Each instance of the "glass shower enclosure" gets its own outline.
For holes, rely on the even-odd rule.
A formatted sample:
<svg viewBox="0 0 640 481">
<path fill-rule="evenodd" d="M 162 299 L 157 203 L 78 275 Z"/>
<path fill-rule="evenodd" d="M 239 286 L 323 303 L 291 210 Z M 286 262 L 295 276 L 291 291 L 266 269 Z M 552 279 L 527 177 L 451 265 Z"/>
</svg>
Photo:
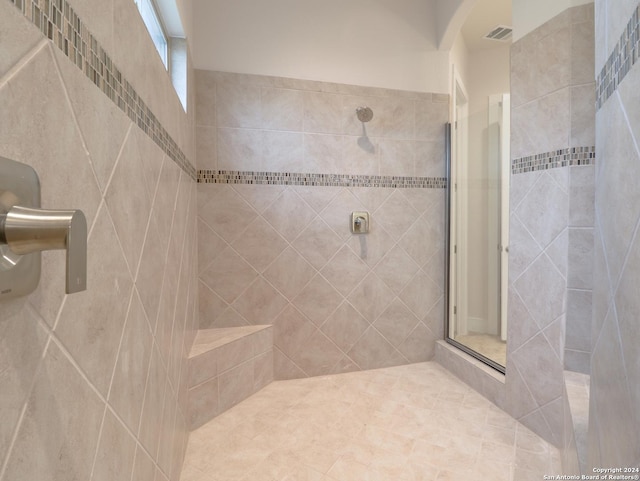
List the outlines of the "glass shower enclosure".
<svg viewBox="0 0 640 481">
<path fill-rule="evenodd" d="M 509 93 L 488 96 L 485 109 L 469 113 L 463 90 L 457 90 L 455 97 L 455 119 L 450 129 L 448 173 L 449 182 L 448 209 L 449 213 L 448 262 L 448 304 L 447 341 L 502 372 L 506 367 L 508 244 L 510 154 L 509 144 L 510 140 L 509 120 L 510 106 Z"/>
</svg>

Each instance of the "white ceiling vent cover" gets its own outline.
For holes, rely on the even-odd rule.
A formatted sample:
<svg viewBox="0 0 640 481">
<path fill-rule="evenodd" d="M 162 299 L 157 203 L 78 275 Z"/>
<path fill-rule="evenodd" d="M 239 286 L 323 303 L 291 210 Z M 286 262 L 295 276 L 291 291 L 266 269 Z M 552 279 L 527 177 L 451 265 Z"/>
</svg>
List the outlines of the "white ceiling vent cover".
<svg viewBox="0 0 640 481">
<path fill-rule="evenodd" d="M 507 41 L 511 40 L 513 29 L 512 27 L 503 25 L 499 25 L 495 27 L 489 32 L 483 38 L 491 40 L 502 41 Z"/>
</svg>

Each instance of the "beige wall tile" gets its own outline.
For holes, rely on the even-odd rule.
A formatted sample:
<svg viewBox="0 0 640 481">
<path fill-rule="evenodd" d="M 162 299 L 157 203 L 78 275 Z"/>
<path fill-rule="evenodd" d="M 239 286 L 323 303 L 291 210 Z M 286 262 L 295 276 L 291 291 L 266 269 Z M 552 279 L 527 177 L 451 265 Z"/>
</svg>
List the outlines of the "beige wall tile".
<svg viewBox="0 0 640 481">
<path fill-rule="evenodd" d="M 278 257 L 287 246 L 287 242 L 262 218 L 257 218 L 233 244 L 233 248 L 250 264 L 260 272 L 262 272 Z M 208 236 L 205 236 L 200 243 L 206 246 L 210 242 Z"/>
<path fill-rule="evenodd" d="M 121 250 L 118 244 L 113 242 L 116 235 L 114 228 L 106 208 L 102 208 L 88 241 L 88 258 L 87 277 L 88 290 L 77 294 L 68 298 L 60 314 L 60 319 L 56 326 L 56 333 L 98 389 L 106 395 L 115 363 L 133 284 Z"/>
<path fill-rule="evenodd" d="M 90 155 L 92 165 L 101 189 L 104 192 L 116 162 L 121 147 L 130 126 L 130 120 L 123 112 L 115 108 L 112 101 L 90 83 L 87 83 L 83 75 L 79 75 L 77 67 L 68 60 L 60 51 L 54 50 L 54 54 L 61 77 L 68 90 L 75 94 L 69 98 L 85 143 Z M 105 137 L 103 128 L 106 123 L 110 126 L 110 135 Z M 110 2 L 106 2 L 107 8 L 111 8 Z"/>
<path fill-rule="evenodd" d="M 355 288 L 348 298 L 349 302 L 372 324 L 392 301 L 394 296 L 393 292 L 387 287 L 385 283 L 372 272 Z"/>
<path fill-rule="evenodd" d="M 261 125 L 263 128 L 271 130 L 281 130 L 302 132 L 304 113 L 304 101 L 302 92 L 298 90 L 292 90 L 272 88 L 262 88 L 261 93 L 262 118 Z"/>
<path fill-rule="evenodd" d="M 342 166 L 345 137 L 334 135 L 305 133 L 304 136 L 304 171 L 314 173 L 334 172 L 338 173 Z"/>
<path fill-rule="evenodd" d="M 320 275 L 316 275 L 300 294 L 291 302 L 299 309 L 316 325 L 320 326 L 326 319 L 338 306 L 342 301 L 342 297 L 337 290 L 333 287 Z"/>
<path fill-rule="evenodd" d="M 314 221 L 293 241 L 292 245 L 315 269 L 321 269 L 335 254 L 341 245 L 339 237 L 319 218 Z"/>
<path fill-rule="evenodd" d="M 319 92 L 304 92 L 304 132 L 317 133 L 338 134 L 342 132 L 342 100 L 341 96 L 335 94 Z"/>
<path fill-rule="evenodd" d="M 282 172 L 299 172 L 304 171 L 304 149 L 303 144 L 304 134 L 296 132 L 279 132 L 263 131 L 264 161 L 264 165 L 269 171 Z"/>
<path fill-rule="evenodd" d="M 300 232 L 310 223 L 315 216 L 314 211 L 291 189 L 286 189 L 272 205 L 265 212 L 263 216 L 284 238 L 290 242 L 297 237 Z"/>
<path fill-rule="evenodd" d="M 324 373 L 330 372 L 343 355 L 342 351 L 331 342 L 320 330 L 316 330 L 307 340 L 306 344 L 293 352 L 291 358 L 307 375 L 312 376 L 322 375 Z"/>
<path fill-rule="evenodd" d="M 585 85 L 571 87 L 571 146 L 590 146 L 595 145 L 595 87 L 593 81 Z"/>
<path fill-rule="evenodd" d="M 565 12 L 517 42 L 512 50 L 511 58 L 512 98 L 513 106 L 517 107 L 570 84 L 571 80 L 571 34 L 568 14 Z"/>
<path fill-rule="evenodd" d="M 142 164 L 138 140 L 139 133 L 132 128 L 126 139 L 105 196 L 106 203 L 128 263 L 130 272 L 134 275 L 137 271 L 138 265 L 152 205 L 151 201 L 144 190 L 137 188 L 137 184 L 143 177 L 144 168 Z M 130 202 L 130 196 L 134 196 L 134 202 Z"/>
<path fill-rule="evenodd" d="M 0 76 L 2 77 L 22 58 L 32 49 L 36 47 L 37 44 L 42 42 L 42 37 L 37 28 L 28 22 L 24 22 L 23 16 L 20 11 L 12 5 L 6 4 L 1 7 L 2 11 L 0 28 L 7 33 L 11 29 L 12 35 L 6 37 L 6 43 L 0 56 Z"/>
<path fill-rule="evenodd" d="M 395 347 L 398 347 L 401 343 L 407 339 L 412 332 L 417 326 L 419 322 L 418 318 L 400 301 L 396 298 L 391 304 L 372 325 Z"/>
<path fill-rule="evenodd" d="M 261 116 L 262 112 L 260 100 L 261 94 L 260 88 L 244 84 L 237 84 L 222 82 L 216 82 L 216 126 L 223 128 L 258 128 L 261 124 Z"/>
<path fill-rule="evenodd" d="M 315 330 L 314 325 L 297 309 L 289 304 L 283 311 L 273 322 L 274 328 L 274 345 L 285 355 L 290 355 L 297 349 L 305 343 Z M 285 372 L 278 369 L 278 353 L 275 354 L 276 364 L 276 373 L 279 379 L 283 379 L 281 375 Z"/>
<path fill-rule="evenodd" d="M 4 374 L 0 381 L 0 386 L 4 394 L 0 403 L 1 408 L 5 414 L 4 422 L 0 424 L 0 449 L 2 453 L 8 453 L 14 431 L 19 420 L 22 409 L 29 393 L 28 387 L 23 380 L 33 378 L 45 348 L 48 335 L 39 323 L 39 315 L 22 299 L 18 299 L 3 303 L 3 314 L 0 323 L 2 327 L 3 336 L 0 345 L 0 365 Z"/>
<path fill-rule="evenodd" d="M 371 268 L 375 266 L 390 250 L 394 245 L 394 241 L 384 228 L 377 224 L 375 214 L 370 216 L 370 222 L 373 227 L 369 235 L 355 235 L 350 237 L 347 242 L 354 253 Z"/>
<path fill-rule="evenodd" d="M 423 271 L 418 271 L 414 277 L 407 285 L 399 295 L 400 299 L 421 319 L 431 311 L 440 298 L 443 291 L 443 287 L 438 285 Z"/>
<path fill-rule="evenodd" d="M 361 369 L 373 369 L 398 364 L 399 353 L 395 350 L 391 344 L 371 326 L 356 343 L 348 353 Z"/>
<path fill-rule="evenodd" d="M 254 383 L 253 387 L 253 391 L 256 392 L 270 384 L 274 379 L 274 359 L 273 350 L 271 349 L 258 356 L 255 357 L 253 361 L 254 365 L 254 370 L 253 379 Z"/>
<path fill-rule="evenodd" d="M 396 246 L 378 263 L 374 270 L 377 275 L 381 279 L 398 295 L 417 272 L 419 267 L 403 249 L 398 246 Z"/>
<path fill-rule="evenodd" d="M 397 191 L 375 212 L 378 220 L 392 237 L 399 239 L 413 224 L 418 216 L 417 212 L 403 196 Z"/>
<path fill-rule="evenodd" d="M 197 126 L 196 143 L 196 161 L 198 169 L 209 170 L 217 170 L 218 165 L 217 144 L 217 128 L 208 126 Z"/>
<path fill-rule="evenodd" d="M 568 267 L 567 285 L 569 288 L 586 289 L 591 289 L 593 285 L 593 228 L 568 228 L 569 240 Z"/>
<path fill-rule="evenodd" d="M 389 140 L 385 139 L 380 141 L 379 145 L 380 153 L 380 157 L 379 161 L 380 167 L 379 171 L 381 175 L 417 176 L 416 165 L 416 143 L 411 140 Z"/>
<path fill-rule="evenodd" d="M 259 277 L 234 301 L 233 306 L 246 320 L 255 325 L 270 324 L 276 316 L 280 313 L 287 303 L 286 299 L 264 279 Z"/>
<path fill-rule="evenodd" d="M 131 431 L 137 431 L 143 402 L 145 385 L 150 361 L 153 339 L 149 324 L 144 312 L 140 299 L 134 289 L 125 326 L 109 395 L 109 402 L 115 409 Z"/>
<path fill-rule="evenodd" d="M 444 102 L 435 102 L 420 99 L 416 101 L 415 107 L 416 117 L 416 140 L 441 141 L 445 134 L 444 126 L 449 120 L 449 103 L 448 99 Z"/>
<path fill-rule="evenodd" d="M 115 479 L 125 479 L 131 476 L 136 450 L 135 441 L 120 422 L 117 420 L 111 411 L 107 410 L 105 415 L 95 462 L 92 479 L 103 481 L 107 481 Z"/>
<path fill-rule="evenodd" d="M 192 388 L 200 384 L 217 376 L 220 371 L 218 368 L 218 349 L 213 349 L 209 351 L 190 358 L 188 363 L 189 367 L 188 376 L 189 377 L 188 384 L 189 388 Z"/>
<path fill-rule="evenodd" d="M 21 333 L 41 355 L 44 339 L 28 329 L 38 317 L 55 331 L 39 375 L 34 374 L 32 359 L 19 351 L 11 353 L 1 369 L 6 373 L 14 373 L 13 362 L 20 359 L 20 386 L 35 385 L 29 399 L 18 389 L 0 408 L 8 413 L 26 408 L 20 427 L 9 413 L 6 424 L 18 430 L 5 475 L 17 479 L 89 479 L 95 458 L 94 479 L 131 478 L 137 436 L 157 462 L 158 445 L 169 459 L 178 459 L 185 442 L 171 430 L 159 432 L 154 426 L 162 415 L 165 387 L 170 376 L 177 392 L 185 332 L 192 321 L 196 297 L 188 295 L 189 285 L 195 286 L 194 251 L 182 248 L 188 226 L 195 226 L 195 209 L 188 208 L 195 184 L 181 176 L 179 167 L 136 126 L 96 86 L 10 4 L 1 6 L 7 39 L 20 41 L 23 49 L 18 51 L 7 42 L 0 58 L 0 73 L 23 59 L 23 64 L 0 90 L 0 103 L 16 115 L 2 128 L 0 155 L 32 164 L 42 179 L 42 199 L 44 208 L 82 208 L 90 226 L 87 291 L 65 298 L 61 280 L 64 270 L 64 253 L 45 254 L 40 288 L 28 299 L 31 306 L 22 316 L 25 322 Z M 129 1 L 108 1 L 96 6 L 84 0 L 72 0 L 70 4 L 116 65 L 184 152 L 193 156 L 192 113 L 185 116 L 136 9 Z M 179 393 L 173 392 L 165 407 L 174 413 L 172 426 L 181 425 L 175 420 Z M 11 308 L 0 315 L 6 336 L 15 331 L 11 324 Z M 165 322 L 165 309 L 178 305 L 179 322 Z M 98 439 L 108 393 L 109 405 L 99 448 Z M 35 42 L 43 41 L 43 48 L 24 58 Z M 4 431 L 0 433 L 0 449 L 8 453 Z M 162 328 L 154 332 L 158 312 L 162 313 Z M 165 275 L 174 275 L 179 281 L 164 283 Z M 135 277 L 137 291 L 129 307 Z M 171 269 L 167 268 L 167 252 L 171 252 Z M 114 36 L 113 24 L 124 27 Z M 175 481 L 178 469 L 168 469 Z M 166 336 L 167 324 L 173 335 Z M 163 283 L 168 287 L 162 297 Z M 182 187 L 176 202 L 179 183 Z"/>
<path fill-rule="evenodd" d="M 321 271 L 322 276 L 336 289 L 344 296 L 347 296 L 364 277 L 369 270 L 366 264 L 348 247 L 344 245 L 335 255 Z"/>
<path fill-rule="evenodd" d="M 206 71 L 195 70 L 195 84 L 196 110 L 195 121 L 197 126 L 209 126 L 214 127 L 217 125 L 216 118 L 216 84 L 215 77 Z"/>
<path fill-rule="evenodd" d="M 258 274 L 250 265 L 243 261 L 241 257 L 234 252 L 228 247 L 211 265 L 202 275 L 202 281 L 228 303 L 233 302 L 246 288 Z"/>
<path fill-rule="evenodd" d="M 326 321 L 321 328 L 322 332 L 335 344 L 344 352 L 348 352 L 353 345 L 368 328 L 369 324 L 359 312 L 345 300 Z"/>
<path fill-rule="evenodd" d="M 412 363 L 430 360 L 434 357 L 435 351 L 435 342 L 440 338 L 440 334 L 436 334 L 423 323 L 421 321 L 415 328 L 397 348 L 402 355 Z"/>
<path fill-rule="evenodd" d="M 189 409 L 190 417 L 189 421 L 191 429 L 195 429 L 214 417 L 223 410 L 219 403 L 219 377 L 214 378 L 195 387 L 189 390 Z"/>
<path fill-rule="evenodd" d="M 361 175 L 380 175 L 380 138 L 365 136 L 359 137 L 345 137 L 343 144 L 342 160 L 337 169 L 337 173 L 343 174 L 347 174 L 351 173 Z"/>
<path fill-rule="evenodd" d="M 253 375 L 254 371 L 252 362 L 247 362 L 219 376 L 219 408 L 222 412 L 233 406 L 253 393 Z"/>
<path fill-rule="evenodd" d="M 293 248 L 287 248 L 273 263 L 264 273 L 266 279 L 288 299 L 289 301 L 297 296 L 312 278 L 315 274 L 316 270 L 301 256 Z"/>
<path fill-rule="evenodd" d="M 56 343 L 52 341 L 49 345 L 41 370 L 36 378 L 13 448 L 14 455 L 9 458 L 4 475 L 8 479 L 41 479 L 60 480 L 90 477 L 92 465 L 104 412 L 104 404 L 82 377 Z M 43 432 L 48 433 L 47 437 L 42 436 Z"/>
<path fill-rule="evenodd" d="M 512 128 L 511 155 L 514 159 L 565 148 L 569 145 L 571 132 L 570 116 L 571 112 L 571 89 L 567 87 L 553 92 L 543 97 L 538 97 L 523 105 L 513 109 L 511 129 Z"/>
<path fill-rule="evenodd" d="M 264 158 L 264 141 L 262 133 L 258 130 L 219 128 L 216 141 L 217 149 L 217 165 L 219 169 L 226 170 L 236 170 L 261 171 L 265 169 Z"/>
</svg>

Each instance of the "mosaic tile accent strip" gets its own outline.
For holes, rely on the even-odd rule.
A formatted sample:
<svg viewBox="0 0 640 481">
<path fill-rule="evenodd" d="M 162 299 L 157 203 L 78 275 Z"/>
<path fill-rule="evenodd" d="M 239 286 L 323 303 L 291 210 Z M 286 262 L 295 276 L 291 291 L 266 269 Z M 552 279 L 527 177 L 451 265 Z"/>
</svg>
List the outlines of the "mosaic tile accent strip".
<svg viewBox="0 0 640 481">
<path fill-rule="evenodd" d="M 334 174 L 304 173 L 261 172 L 243 171 L 204 170 L 198 170 L 197 183 L 230 184 L 283 185 L 313 186 L 324 187 L 365 187 L 388 188 L 426 188 L 441 189 L 447 187 L 447 179 L 442 177 L 413 177 Z"/>
<path fill-rule="evenodd" d="M 133 87 L 125 78 L 89 30 L 66 0 L 9 0 L 49 39 L 121 110 L 142 130 L 183 170 L 193 179 L 196 180 L 196 169 Z"/>
<path fill-rule="evenodd" d="M 512 160 L 512 175 L 550 169 L 570 166 L 591 165 L 595 164 L 596 151 L 594 145 L 589 147 L 576 147 L 563 149 L 520 158 Z"/>
<path fill-rule="evenodd" d="M 635 10 L 628 23 L 619 40 L 597 78 L 596 87 L 596 111 L 600 109 L 612 94 L 617 90 L 618 86 L 623 80 L 632 67 L 638 62 L 640 43 L 639 21 L 640 17 L 640 4 Z"/>
</svg>

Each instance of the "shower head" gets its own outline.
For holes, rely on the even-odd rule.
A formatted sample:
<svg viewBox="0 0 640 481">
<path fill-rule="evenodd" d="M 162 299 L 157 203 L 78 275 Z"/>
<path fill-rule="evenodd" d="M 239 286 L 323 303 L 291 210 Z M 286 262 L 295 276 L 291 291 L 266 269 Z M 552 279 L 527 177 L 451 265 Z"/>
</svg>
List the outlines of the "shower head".
<svg viewBox="0 0 640 481">
<path fill-rule="evenodd" d="M 356 113 L 359 120 L 364 123 L 369 122 L 373 117 L 373 112 L 371 108 L 364 106 L 366 107 L 359 107 L 356 109 Z"/>
</svg>

